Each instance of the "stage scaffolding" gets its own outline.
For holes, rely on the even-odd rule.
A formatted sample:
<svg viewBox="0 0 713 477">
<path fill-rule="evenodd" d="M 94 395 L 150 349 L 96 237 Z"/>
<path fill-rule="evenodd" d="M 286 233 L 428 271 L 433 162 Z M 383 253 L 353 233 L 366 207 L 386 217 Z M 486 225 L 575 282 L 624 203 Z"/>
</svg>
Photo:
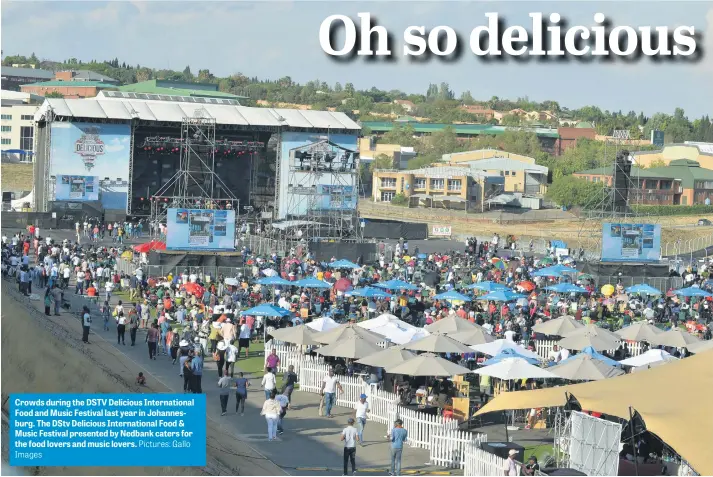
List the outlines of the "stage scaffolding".
<svg viewBox="0 0 713 477">
<path fill-rule="evenodd" d="M 239 213 L 239 201 L 236 197 L 215 172 L 216 134 L 216 121 L 203 108 L 196 110 L 194 116 L 182 118 L 181 131 L 179 169 L 151 198 L 151 222 L 155 224 L 166 223 L 167 208 L 207 209 L 232 209 Z"/>
</svg>

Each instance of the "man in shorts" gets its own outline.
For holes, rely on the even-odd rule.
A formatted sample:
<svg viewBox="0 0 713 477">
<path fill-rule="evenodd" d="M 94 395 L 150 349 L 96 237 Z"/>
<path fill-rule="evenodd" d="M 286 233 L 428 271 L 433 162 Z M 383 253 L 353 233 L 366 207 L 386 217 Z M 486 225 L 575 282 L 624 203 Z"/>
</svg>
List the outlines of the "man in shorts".
<svg viewBox="0 0 713 477">
<path fill-rule="evenodd" d="M 238 343 L 238 357 L 243 347 L 245 350 L 245 358 L 247 359 L 249 356 L 249 347 L 251 335 L 251 329 L 247 322 L 243 322 L 240 328 L 239 338 Z"/>
</svg>

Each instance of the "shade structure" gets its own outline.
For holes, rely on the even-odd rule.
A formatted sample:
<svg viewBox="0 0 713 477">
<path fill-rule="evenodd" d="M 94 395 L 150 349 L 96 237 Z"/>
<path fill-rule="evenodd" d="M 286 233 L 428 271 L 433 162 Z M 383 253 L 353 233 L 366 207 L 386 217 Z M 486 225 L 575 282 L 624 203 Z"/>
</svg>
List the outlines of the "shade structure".
<svg viewBox="0 0 713 477">
<path fill-rule="evenodd" d="M 314 330 L 319 332 L 328 331 L 336 328 L 341 326 L 330 317 L 321 317 L 310 322 L 305 325 Z"/>
<path fill-rule="evenodd" d="M 474 371 L 477 374 L 508 380 L 513 379 L 529 379 L 552 378 L 557 378 L 558 376 L 545 369 L 540 368 L 529 363 L 525 360 L 518 358 L 507 358 L 495 364 L 478 369 Z"/>
<path fill-rule="evenodd" d="M 620 364 L 628 366 L 637 367 L 649 365 L 659 362 L 669 362 L 679 360 L 664 350 L 658 349 L 652 349 L 642 354 L 620 361 Z"/>
<path fill-rule="evenodd" d="M 416 351 L 422 351 L 438 353 L 472 353 L 472 350 L 468 346 L 453 339 L 442 333 L 435 333 L 423 338 L 412 341 L 403 345 L 405 349 Z"/>
<path fill-rule="evenodd" d="M 402 321 L 394 315 L 388 313 L 384 313 L 374 318 L 364 321 L 358 323 L 358 326 L 369 330 L 375 328 L 386 325 L 391 322 L 395 322 L 400 325 L 407 326 L 413 326 Z"/>
<path fill-rule="evenodd" d="M 535 277 L 562 277 L 561 273 L 544 269 L 539 269 L 534 271 L 531 275 Z"/>
<path fill-rule="evenodd" d="M 639 284 L 627 288 L 624 290 L 628 293 L 633 294 L 662 295 L 661 291 L 647 284 Z"/>
<path fill-rule="evenodd" d="M 405 281 L 396 279 L 392 279 L 385 282 L 376 283 L 373 286 L 380 288 L 391 290 L 417 290 L 420 288 L 417 286 L 409 283 Z"/>
<path fill-rule="evenodd" d="M 329 344 L 349 338 L 353 336 L 359 336 L 375 344 L 381 342 L 385 341 L 383 337 L 370 331 L 349 323 L 347 324 L 343 324 L 333 329 L 317 333 L 314 338 L 319 342 L 325 344 Z"/>
<path fill-rule="evenodd" d="M 477 289 L 483 291 L 489 292 L 496 291 L 505 291 L 510 289 L 506 286 L 497 282 L 487 281 L 482 282 L 474 283 L 465 287 L 467 289 Z"/>
<path fill-rule="evenodd" d="M 701 340 L 687 332 L 679 328 L 677 328 L 662 333 L 655 336 L 650 344 L 677 347 L 686 347 L 692 344 L 699 343 Z"/>
<path fill-rule="evenodd" d="M 621 369 L 607 364 L 585 353 L 581 353 L 555 366 L 548 368 L 549 371 L 564 379 L 572 380 L 591 381 L 605 379 L 617 376 L 625 372 Z"/>
<path fill-rule="evenodd" d="M 424 338 L 430 335 L 428 331 L 422 328 L 417 328 L 402 322 L 392 322 L 370 329 L 370 331 L 379 335 L 383 336 L 384 340 L 393 343 L 401 345 Z"/>
<path fill-rule="evenodd" d="M 505 410 L 563 406 L 573 396 L 583 409 L 595 409 L 599 412 L 629 420 L 631 408 L 640 415 L 648 430 L 653 433 L 682 456 L 699 475 L 713 475 L 713 461 L 710 457 L 710 451 L 713 446 L 713 421 L 699 405 L 682 405 L 681 396 L 693 396 L 696 403 L 713 402 L 713 362 L 708 355 L 703 354 L 690 357 L 639 373 L 627 374 L 610 379 L 538 390 L 501 393 L 482 408 L 476 415 Z"/>
<path fill-rule="evenodd" d="M 705 341 L 701 341 L 697 343 L 689 344 L 686 349 L 691 353 L 695 354 L 713 350 L 713 340 L 709 340 Z"/>
<path fill-rule="evenodd" d="M 388 368 L 400 364 L 417 356 L 416 354 L 404 349 L 400 346 L 392 346 L 394 347 L 387 348 L 358 360 L 357 363 L 370 366 Z"/>
<path fill-rule="evenodd" d="M 577 355 L 572 356 L 564 360 L 560 361 L 560 365 L 574 359 L 578 356 L 584 354 L 588 355 L 594 359 L 602 362 L 610 366 L 621 367 L 620 363 L 598 352 L 592 347 L 585 348 Z"/>
<path fill-rule="evenodd" d="M 369 340 L 357 335 L 353 335 L 314 350 L 320 355 L 346 358 L 351 359 L 360 359 L 384 350 L 380 346 Z"/>
<path fill-rule="evenodd" d="M 479 297 L 476 299 L 484 301 L 490 301 L 503 302 L 514 301 L 521 298 L 527 298 L 527 296 L 510 291 L 504 291 L 495 291 Z"/>
<path fill-rule="evenodd" d="M 338 260 L 330 263 L 327 265 L 331 268 L 336 269 L 356 269 L 361 268 L 359 265 L 348 260 L 344 259 L 340 260 Z"/>
<path fill-rule="evenodd" d="M 657 327 L 645 321 L 639 321 L 617 331 L 615 333 L 623 339 L 633 341 L 646 341 L 650 343 L 655 337 L 663 333 L 663 331 Z"/>
<path fill-rule="evenodd" d="M 318 289 L 326 289 L 331 288 L 332 285 L 327 282 L 318 279 L 313 277 L 309 277 L 293 282 L 291 282 L 293 285 L 305 288 Z"/>
<path fill-rule="evenodd" d="M 544 288 L 549 291 L 553 291 L 559 293 L 586 293 L 589 291 L 584 288 L 575 285 L 570 283 L 559 283 L 559 284 L 551 286 Z"/>
<path fill-rule="evenodd" d="M 697 287 L 689 287 L 681 289 L 673 291 L 677 295 L 687 297 L 713 297 L 713 294 L 710 293 Z"/>
<path fill-rule="evenodd" d="M 532 329 L 536 332 L 539 333 L 552 336 L 563 336 L 568 333 L 584 327 L 584 324 L 576 320 L 573 316 L 565 315 L 558 318 L 550 320 L 534 325 Z"/>
<path fill-rule="evenodd" d="M 273 331 L 270 333 L 276 340 L 303 346 L 317 346 L 321 344 L 313 338 L 316 333 L 317 332 L 305 325 L 301 325 L 293 327 L 281 328 Z"/>
<path fill-rule="evenodd" d="M 562 336 L 569 337 L 588 334 L 592 334 L 601 337 L 608 338 L 614 341 L 620 341 L 621 339 L 617 334 L 606 329 L 595 325 L 594 324 L 590 324 L 569 332 Z"/>
<path fill-rule="evenodd" d="M 471 373 L 471 370 L 462 366 L 458 365 L 431 353 L 424 353 L 397 365 L 384 368 L 390 373 L 412 376 L 424 376 L 443 377 L 459 375 Z"/>
<path fill-rule="evenodd" d="M 268 286 L 290 286 L 294 283 L 277 276 L 271 276 L 269 277 L 265 277 L 258 280 L 257 281 L 258 284 Z"/>
<path fill-rule="evenodd" d="M 556 265 L 551 266 L 541 269 L 541 270 L 549 272 L 560 273 L 575 273 L 577 272 L 576 268 L 565 266 L 567 265 L 558 264 Z"/>
<path fill-rule="evenodd" d="M 467 302 L 471 301 L 471 298 L 458 292 L 451 290 L 446 292 L 438 294 L 433 296 L 434 299 L 450 301 L 462 301 Z"/>
<path fill-rule="evenodd" d="M 372 298 L 381 299 L 388 298 L 392 296 L 391 294 L 381 289 L 374 287 L 366 287 L 362 288 L 356 289 L 350 291 L 345 294 L 349 296 L 354 296 L 366 298 Z"/>
<path fill-rule="evenodd" d="M 540 359 L 537 354 L 511 341 L 504 339 L 497 339 L 495 341 L 479 345 L 470 346 L 471 350 L 491 356 L 495 356 L 502 352 L 505 349 L 512 349 L 521 355 L 529 358 Z"/>
<path fill-rule="evenodd" d="M 153 250 L 166 250 L 166 243 L 162 241 L 154 240 L 141 244 L 137 245 L 133 247 L 134 251 L 141 253 L 147 253 Z"/>
<path fill-rule="evenodd" d="M 275 317 L 285 317 L 291 315 L 289 311 L 271 304 L 262 304 L 244 311 L 239 312 L 242 315 L 252 316 Z"/>
<path fill-rule="evenodd" d="M 430 325 L 426 326 L 426 328 L 429 332 L 433 333 L 440 332 L 438 333 L 448 334 L 476 329 L 479 326 L 462 318 L 461 318 L 454 314 L 435 322 Z"/>
<path fill-rule="evenodd" d="M 483 366 L 487 366 L 498 363 L 504 359 L 513 358 L 517 358 L 522 359 L 526 361 L 531 364 L 536 365 L 539 363 L 539 359 L 524 356 L 518 353 L 516 349 L 506 348 L 496 355 L 490 358 L 482 363 Z"/>
<path fill-rule="evenodd" d="M 467 345 L 476 345 L 483 344 L 495 341 L 495 337 L 493 336 L 480 326 L 474 325 L 477 327 L 470 329 L 453 333 L 448 333 L 448 336 L 458 341 Z"/>
<path fill-rule="evenodd" d="M 563 338 L 557 344 L 562 348 L 570 350 L 582 350 L 588 347 L 590 347 L 598 351 L 608 351 L 617 349 L 619 346 L 619 340 L 613 340 L 610 336 L 599 335 L 589 330 L 588 330 L 583 333 Z"/>
</svg>

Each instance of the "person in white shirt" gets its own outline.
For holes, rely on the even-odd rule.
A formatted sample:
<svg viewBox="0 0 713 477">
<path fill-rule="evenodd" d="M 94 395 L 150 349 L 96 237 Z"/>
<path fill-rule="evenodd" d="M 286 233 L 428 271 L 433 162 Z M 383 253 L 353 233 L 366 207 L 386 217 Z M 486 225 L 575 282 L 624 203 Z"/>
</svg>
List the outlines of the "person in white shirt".
<svg viewBox="0 0 713 477">
<path fill-rule="evenodd" d="M 358 435 L 358 439 L 360 446 L 363 446 L 364 441 L 363 437 L 363 433 L 366 425 L 367 418 L 367 414 L 370 410 L 366 394 L 361 394 L 360 399 L 356 402 L 354 407 L 355 411 L 355 417 Z"/>
<path fill-rule="evenodd" d="M 327 376 L 322 380 L 321 393 L 324 397 L 325 416 L 332 419 L 331 410 L 336 401 L 336 389 L 339 389 L 340 393 L 344 391 L 339 381 L 338 377 L 334 375 L 334 370 L 330 369 Z"/>
<path fill-rule="evenodd" d="M 567 349 L 563 349 L 565 348 L 561 349 L 561 357 L 560 362 L 565 360 L 569 358 L 570 356 L 570 351 Z"/>
<path fill-rule="evenodd" d="M 503 466 L 503 476 L 518 476 L 518 471 L 517 466 L 514 459 L 517 452 L 515 449 L 511 449 L 508 454 L 508 458 L 505 462 Z"/>
<path fill-rule="evenodd" d="M 514 342 L 515 332 L 511 330 L 508 330 L 504 332 L 505 339 L 511 342 Z"/>
<path fill-rule="evenodd" d="M 264 390 L 266 399 L 270 399 L 271 392 L 276 389 L 276 377 L 273 373 L 271 368 L 267 368 L 267 370 L 261 382 L 261 386 Z"/>
<path fill-rule="evenodd" d="M 85 272 L 81 269 L 77 272 L 76 277 L 76 287 L 75 294 L 79 294 L 79 295 L 83 294 L 83 289 L 85 277 Z"/>
<path fill-rule="evenodd" d="M 225 375 L 229 375 L 232 379 L 234 376 L 234 369 L 235 363 L 239 354 L 238 349 L 231 341 L 228 345 L 225 354 L 226 360 L 226 364 Z"/>
<path fill-rule="evenodd" d="M 245 357 L 248 358 L 249 356 L 249 349 L 251 334 L 251 328 L 247 323 L 243 323 L 240 328 L 238 343 L 238 355 L 242 349 L 245 348 Z"/>
<path fill-rule="evenodd" d="M 558 345 L 553 345 L 553 349 L 548 353 L 548 358 L 549 360 L 555 362 L 553 363 L 558 363 L 561 361 L 562 357 Z"/>
</svg>

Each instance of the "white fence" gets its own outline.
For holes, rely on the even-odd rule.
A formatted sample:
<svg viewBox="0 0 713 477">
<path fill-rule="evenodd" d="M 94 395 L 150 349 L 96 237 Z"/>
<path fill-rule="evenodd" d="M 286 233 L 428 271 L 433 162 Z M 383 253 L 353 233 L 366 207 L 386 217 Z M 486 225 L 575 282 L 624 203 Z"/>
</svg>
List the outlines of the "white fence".
<svg viewBox="0 0 713 477">
<path fill-rule="evenodd" d="M 369 396 L 369 405 L 370 411 L 368 415 L 369 420 L 381 423 L 387 426 L 391 426 L 394 422 L 389 422 L 390 409 L 397 405 L 399 399 L 396 394 L 388 391 L 378 389 L 376 385 L 371 385 L 367 393 Z"/>
<path fill-rule="evenodd" d="M 554 345 L 558 344 L 558 341 L 550 340 L 535 340 L 535 351 L 539 357 L 546 360 L 549 354 L 553 349 Z M 637 356 L 642 353 L 642 346 L 641 342 L 627 342 L 627 346 L 632 357 L 633 356 Z M 520 343 L 527 348 L 527 340 Z M 612 353 L 617 350 L 608 350 Z"/>
<path fill-rule="evenodd" d="M 465 461 L 466 449 L 473 445 L 480 447 L 481 443 L 487 442 L 487 435 L 454 429 L 447 429 L 437 429 L 430 435 L 430 464 L 445 467 L 462 469 L 465 465 Z"/>
<path fill-rule="evenodd" d="M 397 419 L 401 419 L 403 423 L 403 427 L 408 431 L 408 442 L 410 446 L 425 449 L 429 449 L 431 443 L 430 437 L 437 429 L 445 429 L 454 430 L 458 428 L 458 421 L 446 418 L 439 415 L 430 415 L 398 405 L 394 405 L 390 410 L 389 422 L 392 423 Z"/>
<path fill-rule="evenodd" d="M 471 443 L 466 446 L 465 450 L 463 472 L 465 476 L 496 476 L 503 475 L 506 463 L 506 460 L 494 454 L 492 454 L 482 449 L 475 443 Z M 516 475 L 521 475 L 521 464 L 516 463 L 517 471 Z"/>
<path fill-rule="evenodd" d="M 273 341 L 268 341 L 264 347 L 266 356 L 270 353 L 272 349 L 275 349 L 277 355 L 280 359 L 280 363 L 277 371 L 283 373 L 287 371 L 290 365 L 294 366 L 294 370 L 299 376 L 302 366 L 306 363 L 322 364 L 323 358 L 319 357 L 315 358 L 305 353 L 301 346 L 292 345 L 275 340 Z"/>
</svg>

